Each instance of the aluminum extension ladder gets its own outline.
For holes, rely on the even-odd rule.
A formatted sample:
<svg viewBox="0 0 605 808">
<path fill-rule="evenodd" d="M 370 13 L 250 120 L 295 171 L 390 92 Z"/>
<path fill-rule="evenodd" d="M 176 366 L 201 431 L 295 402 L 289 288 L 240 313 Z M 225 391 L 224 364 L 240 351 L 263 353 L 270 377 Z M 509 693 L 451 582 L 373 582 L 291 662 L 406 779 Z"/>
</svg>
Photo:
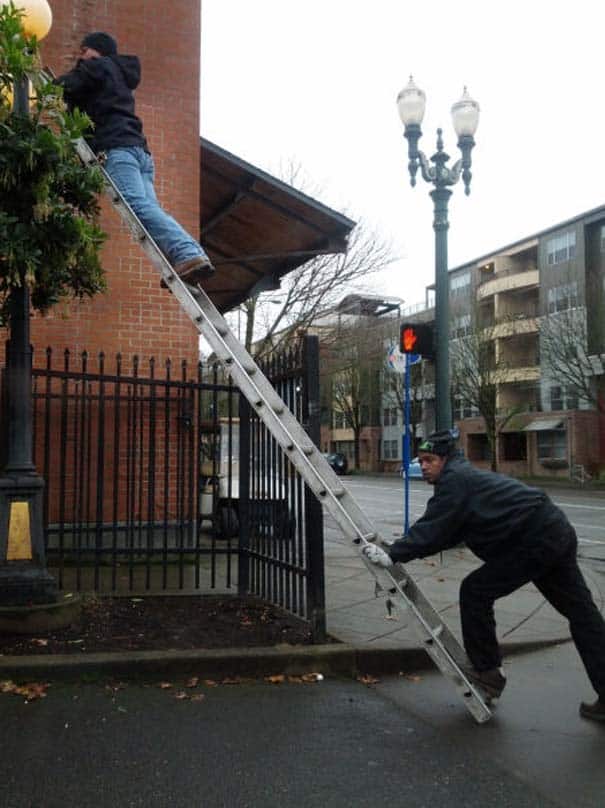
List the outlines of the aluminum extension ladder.
<svg viewBox="0 0 605 808">
<path fill-rule="evenodd" d="M 310 488 L 326 508 L 347 537 L 361 549 L 370 542 L 381 542 L 381 538 L 360 508 L 246 350 L 232 333 L 226 322 L 201 287 L 192 287 L 182 282 L 104 169 L 102 164 L 83 138 L 76 142 L 77 153 L 84 164 L 94 164 L 100 168 L 105 178 L 105 190 L 113 205 L 147 254 L 174 296 L 212 348 L 217 357 Z M 452 681 L 462 696 L 464 704 L 479 724 L 488 721 L 492 714 L 487 696 L 467 678 L 462 668 L 469 665 L 465 652 L 439 615 L 401 565 L 386 570 L 373 565 L 362 556 L 367 567 L 375 579 L 376 593 L 387 596 L 398 595 L 416 619 L 415 626 L 426 650 L 442 673 Z"/>
</svg>

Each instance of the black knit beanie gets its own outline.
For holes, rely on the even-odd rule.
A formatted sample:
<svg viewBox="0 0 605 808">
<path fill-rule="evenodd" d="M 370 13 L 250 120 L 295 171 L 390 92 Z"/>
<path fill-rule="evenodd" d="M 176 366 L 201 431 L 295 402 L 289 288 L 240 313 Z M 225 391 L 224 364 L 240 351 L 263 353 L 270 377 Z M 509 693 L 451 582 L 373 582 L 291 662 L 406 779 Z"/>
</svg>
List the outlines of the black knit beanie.
<svg viewBox="0 0 605 808">
<path fill-rule="evenodd" d="M 89 47 L 97 51 L 103 56 L 108 56 L 117 54 L 117 43 L 115 39 L 107 33 L 101 32 L 94 32 L 86 35 L 81 42 L 82 48 Z"/>
<path fill-rule="evenodd" d="M 456 452 L 456 441 L 459 436 L 458 429 L 452 430 L 444 430 L 430 434 L 427 439 L 423 440 L 418 447 L 418 452 L 425 452 L 435 454 L 444 457 L 450 456 Z"/>
</svg>

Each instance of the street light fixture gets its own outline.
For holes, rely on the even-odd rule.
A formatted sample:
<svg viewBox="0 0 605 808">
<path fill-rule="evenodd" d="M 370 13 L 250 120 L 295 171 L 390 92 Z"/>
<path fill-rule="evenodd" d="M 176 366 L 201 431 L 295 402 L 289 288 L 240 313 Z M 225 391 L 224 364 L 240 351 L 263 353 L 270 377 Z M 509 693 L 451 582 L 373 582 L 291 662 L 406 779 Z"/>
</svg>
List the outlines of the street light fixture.
<svg viewBox="0 0 605 808">
<path fill-rule="evenodd" d="M 30 342 L 30 295 L 23 271 L 20 285 L 11 290 L 9 302 L 10 337 L 6 349 L 5 394 L 6 410 L 6 453 L 4 467 L 0 480 L 0 605 L 7 606 L 57 602 L 56 582 L 46 569 L 42 517 L 42 504 L 44 480 L 37 474 L 33 460 L 32 353 Z M 17 0 L 16 7 L 24 12 L 22 20 L 25 33 L 40 40 L 48 33 L 53 18 L 47 0 Z M 29 116 L 29 86 L 27 76 L 16 78 L 14 85 L 13 110 L 17 115 Z"/>
<path fill-rule="evenodd" d="M 471 151 L 475 144 L 474 136 L 479 120 L 479 105 L 469 95 L 465 87 L 462 97 L 451 108 L 453 123 L 462 157 L 450 169 L 446 165 L 450 156 L 443 151 L 442 129 L 437 129 L 437 152 L 429 159 L 417 148 L 422 132 L 421 127 L 426 105 L 426 95 L 410 78 L 409 82 L 396 98 L 400 117 L 404 125 L 404 135 L 408 142 L 409 170 L 411 185 L 415 186 L 419 167 L 423 179 L 435 187 L 430 193 L 434 203 L 435 260 L 436 396 L 436 426 L 438 430 L 451 428 L 452 418 L 449 385 L 449 302 L 447 246 L 448 216 L 448 202 L 452 192 L 448 187 L 456 184 L 462 175 L 466 195 L 470 194 L 471 170 Z"/>
</svg>

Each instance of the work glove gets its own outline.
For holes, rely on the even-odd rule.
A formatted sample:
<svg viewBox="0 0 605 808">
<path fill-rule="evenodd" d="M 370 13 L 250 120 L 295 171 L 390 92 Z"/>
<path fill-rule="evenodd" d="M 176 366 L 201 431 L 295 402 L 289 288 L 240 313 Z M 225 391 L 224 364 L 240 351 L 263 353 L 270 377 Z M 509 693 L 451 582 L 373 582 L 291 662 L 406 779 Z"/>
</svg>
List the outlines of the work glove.
<svg viewBox="0 0 605 808">
<path fill-rule="evenodd" d="M 386 551 L 374 544 L 367 544 L 362 548 L 362 553 L 368 561 L 378 566 L 385 568 L 392 567 L 394 563 Z"/>
</svg>

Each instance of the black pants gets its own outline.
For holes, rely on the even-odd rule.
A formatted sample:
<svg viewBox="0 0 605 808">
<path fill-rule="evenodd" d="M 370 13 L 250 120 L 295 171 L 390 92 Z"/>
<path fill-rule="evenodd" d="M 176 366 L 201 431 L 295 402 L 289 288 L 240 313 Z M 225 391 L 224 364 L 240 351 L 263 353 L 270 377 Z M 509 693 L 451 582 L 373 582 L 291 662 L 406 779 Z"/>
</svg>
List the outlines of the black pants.
<svg viewBox="0 0 605 808">
<path fill-rule="evenodd" d="M 577 539 L 574 529 L 564 520 L 532 536 L 526 536 L 524 541 L 475 570 L 463 580 L 460 591 L 461 620 L 464 644 L 468 655 L 475 669 L 481 671 L 498 667 L 502 662 L 497 640 L 494 613 L 494 601 L 508 595 L 531 581 L 555 609 L 568 619 L 572 637 L 594 689 L 601 698 L 605 699 L 605 622 L 593 599 L 577 563 Z"/>
</svg>

